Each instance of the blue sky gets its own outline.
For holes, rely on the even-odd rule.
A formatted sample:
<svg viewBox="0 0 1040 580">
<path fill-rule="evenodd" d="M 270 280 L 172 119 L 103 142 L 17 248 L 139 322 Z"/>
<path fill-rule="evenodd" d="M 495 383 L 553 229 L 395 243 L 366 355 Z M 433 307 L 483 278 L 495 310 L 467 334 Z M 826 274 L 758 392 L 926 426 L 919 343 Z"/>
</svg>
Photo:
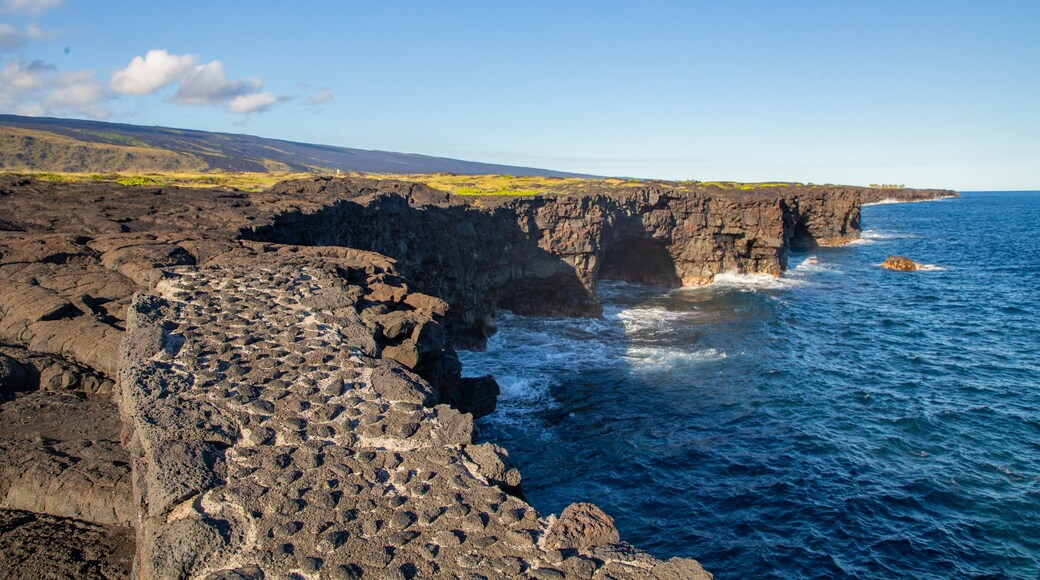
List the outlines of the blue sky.
<svg viewBox="0 0 1040 580">
<path fill-rule="evenodd" d="M 863 184 L 877 182 L 965 189 L 1040 189 L 1040 2 L 1030 0 L 957 1 L 691 1 L 357 2 L 183 1 L 162 3 L 71 0 L 0 0 L 0 112 L 73 117 L 251 134 L 307 142 L 418 153 L 600 174 L 679 179 L 782 180 Z"/>
</svg>

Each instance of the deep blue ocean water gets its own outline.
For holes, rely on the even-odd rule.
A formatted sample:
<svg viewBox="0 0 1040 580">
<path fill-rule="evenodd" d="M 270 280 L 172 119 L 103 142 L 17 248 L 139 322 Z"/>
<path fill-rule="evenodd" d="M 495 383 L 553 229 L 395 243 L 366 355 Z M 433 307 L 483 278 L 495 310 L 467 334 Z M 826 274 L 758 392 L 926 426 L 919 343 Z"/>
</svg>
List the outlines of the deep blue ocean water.
<svg viewBox="0 0 1040 580">
<path fill-rule="evenodd" d="M 902 578 L 1037 578 L 1040 574 L 1040 193 L 975 193 L 943 201 L 864 207 L 864 239 L 849 246 L 794 255 L 784 278 L 726 276 L 712 287 L 668 291 L 625 284 L 603 285 L 607 313 L 601 321 L 505 316 L 486 353 L 462 353 L 467 376 L 494 373 L 504 390 L 497 413 L 479 422 L 482 438 L 504 445 L 524 474 L 524 489 L 538 510 L 557 513 L 573 501 L 593 501 L 614 517 L 623 538 L 660 557 L 693 556 L 720 578 L 873 578 L 884 574 Z M 891 253 L 936 266 L 927 272 L 899 273 L 878 266 Z"/>
</svg>

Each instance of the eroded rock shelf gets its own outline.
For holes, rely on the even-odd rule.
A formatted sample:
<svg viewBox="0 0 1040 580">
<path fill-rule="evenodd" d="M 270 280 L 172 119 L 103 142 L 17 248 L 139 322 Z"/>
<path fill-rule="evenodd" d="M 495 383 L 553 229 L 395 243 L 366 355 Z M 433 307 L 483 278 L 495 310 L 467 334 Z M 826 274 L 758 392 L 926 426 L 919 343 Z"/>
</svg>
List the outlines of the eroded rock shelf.
<svg viewBox="0 0 1040 580">
<path fill-rule="evenodd" d="M 792 246 L 841 243 L 858 236 L 859 204 L 871 191 L 852 188 L 787 188 L 750 192 L 651 185 L 636 191 L 594 191 L 563 196 L 462 199 L 413 183 L 323 178 L 282 184 L 262 193 L 51 183 L 5 178 L 0 183 L 0 511 L 0 569 L 24 576 L 247 578 L 463 577 L 692 578 L 708 576 L 693 559 L 661 561 L 621 541 L 610 517 L 591 504 L 576 503 L 557 516 L 540 514 L 523 500 L 520 472 L 509 463 L 507 451 L 477 438 L 473 418 L 493 411 L 497 387 L 491 379 L 463 380 L 454 347 L 480 347 L 494 328 L 497 309 L 543 314 L 594 316 L 599 313 L 595 284 L 604 277 L 667 285 L 702 283 L 726 270 L 780 274 Z M 950 193 L 907 191 L 903 195 L 939 197 Z"/>
</svg>

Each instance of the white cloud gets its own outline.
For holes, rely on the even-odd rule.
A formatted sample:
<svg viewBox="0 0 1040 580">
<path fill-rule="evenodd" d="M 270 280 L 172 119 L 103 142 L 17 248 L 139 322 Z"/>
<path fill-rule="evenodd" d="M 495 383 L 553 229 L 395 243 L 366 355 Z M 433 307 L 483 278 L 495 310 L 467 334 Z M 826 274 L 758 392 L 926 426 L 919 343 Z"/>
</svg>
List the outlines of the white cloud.
<svg viewBox="0 0 1040 580">
<path fill-rule="evenodd" d="M 279 96 L 262 91 L 262 82 L 258 79 L 232 80 L 228 78 L 222 62 L 217 59 L 205 64 L 198 64 L 195 55 L 176 55 L 162 49 L 152 49 L 143 56 L 136 56 L 125 68 L 115 71 L 110 78 L 109 87 L 112 91 L 125 95 L 143 96 L 152 94 L 164 87 L 177 84 L 177 90 L 173 96 L 173 101 L 180 104 L 206 106 L 225 106 L 229 112 L 246 113 L 263 111 L 282 100 Z"/>
<path fill-rule="evenodd" d="M 23 31 L 13 26 L 4 23 L 0 23 L 0 53 L 13 51 L 18 49 L 27 44 L 29 41 L 46 39 L 47 35 L 44 31 L 35 25 L 31 24 Z"/>
<path fill-rule="evenodd" d="M 0 0 L 0 10 L 6 13 L 16 13 L 18 12 L 32 14 L 39 14 L 47 10 L 60 6 L 63 0 Z"/>
<path fill-rule="evenodd" d="M 264 111 L 281 101 L 280 96 L 267 92 L 261 92 L 263 82 L 254 78 L 235 80 L 228 79 L 223 63 L 217 59 L 204 65 L 198 65 L 191 67 L 181 80 L 178 89 L 173 98 L 175 102 L 192 105 L 225 105 L 228 111 L 241 114 Z"/>
<path fill-rule="evenodd" d="M 265 111 L 285 99 L 263 89 L 260 79 L 249 78 L 237 80 L 229 79 L 221 61 L 216 60 L 200 65 L 194 55 L 176 55 L 160 48 L 135 57 L 125 67 L 112 73 L 107 84 L 100 82 L 92 70 L 59 73 L 53 65 L 37 60 L 27 62 L 16 58 L 5 61 L 0 69 L 0 110 L 35 115 L 71 113 L 100 118 L 109 116 L 110 112 L 106 105 L 114 96 L 151 96 L 164 87 L 177 85 L 172 101 L 179 104 L 223 107 L 230 113 L 245 114 Z M 43 31 L 29 26 L 23 35 L 42 35 Z M 8 29 L 0 28 L 0 34 L 6 33 Z"/>
<path fill-rule="evenodd" d="M 54 87 L 44 99 L 44 105 L 55 108 L 78 108 L 93 105 L 104 101 L 109 97 L 103 86 L 96 80 L 94 71 L 80 71 L 56 76 L 52 84 Z"/>
<path fill-rule="evenodd" d="M 48 83 L 47 75 L 55 70 L 54 66 L 39 60 L 35 60 L 27 64 L 19 60 L 14 59 L 6 62 L 0 72 L 0 86 L 5 93 L 22 93 L 40 90 L 46 87 Z"/>
<path fill-rule="evenodd" d="M 13 109 L 14 114 L 33 117 L 43 116 L 48 112 L 40 103 L 24 103 L 16 105 Z"/>
<path fill-rule="evenodd" d="M 0 109 L 37 116 L 47 114 L 81 114 L 96 118 L 105 118 L 110 114 L 104 104 L 109 98 L 109 94 L 97 79 L 94 70 L 85 70 L 59 74 L 53 65 L 37 60 L 28 63 L 15 59 L 5 62 L 0 71 Z"/>
<path fill-rule="evenodd" d="M 136 56 L 127 67 L 113 73 L 109 86 L 113 91 L 128 95 L 148 95 L 168 85 L 182 81 L 196 63 L 196 58 L 192 55 L 174 55 L 162 49 L 148 51 L 144 57 Z"/>
<path fill-rule="evenodd" d="M 261 112 L 269 108 L 280 101 L 280 97 L 271 93 L 264 92 L 237 96 L 228 103 L 228 111 L 242 114 L 246 113 Z"/>
<path fill-rule="evenodd" d="M 333 96 L 331 91 L 327 89 L 324 89 L 319 91 L 307 99 L 307 104 L 313 106 L 321 105 L 330 101 Z"/>
<path fill-rule="evenodd" d="M 207 64 L 194 66 L 181 81 L 178 91 L 174 96 L 175 101 L 183 104 L 202 105 L 217 105 L 227 103 L 237 97 L 256 92 L 262 87 L 262 83 L 257 79 L 235 80 L 228 80 L 222 62 L 215 60 Z"/>
</svg>

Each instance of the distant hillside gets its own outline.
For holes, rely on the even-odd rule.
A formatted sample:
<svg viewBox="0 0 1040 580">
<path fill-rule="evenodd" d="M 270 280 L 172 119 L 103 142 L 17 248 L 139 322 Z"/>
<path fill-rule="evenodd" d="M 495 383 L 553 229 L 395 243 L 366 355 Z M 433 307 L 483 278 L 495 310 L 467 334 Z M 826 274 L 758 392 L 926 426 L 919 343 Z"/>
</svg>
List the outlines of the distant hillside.
<svg viewBox="0 0 1040 580">
<path fill-rule="evenodd" d="M 491 164 L 413 154 L 366 150 L 292 142 L 245 135 L 80 120 L 0 115 L 0 169 L 17 171 L 96 172 L 200 171 L 213 170 L 255 172 L 330 172 L 335 170 L 401 174 L 417 173 L 494 174 L 567 177 L 582 175 L 535 168 Z"/>
</svg>

